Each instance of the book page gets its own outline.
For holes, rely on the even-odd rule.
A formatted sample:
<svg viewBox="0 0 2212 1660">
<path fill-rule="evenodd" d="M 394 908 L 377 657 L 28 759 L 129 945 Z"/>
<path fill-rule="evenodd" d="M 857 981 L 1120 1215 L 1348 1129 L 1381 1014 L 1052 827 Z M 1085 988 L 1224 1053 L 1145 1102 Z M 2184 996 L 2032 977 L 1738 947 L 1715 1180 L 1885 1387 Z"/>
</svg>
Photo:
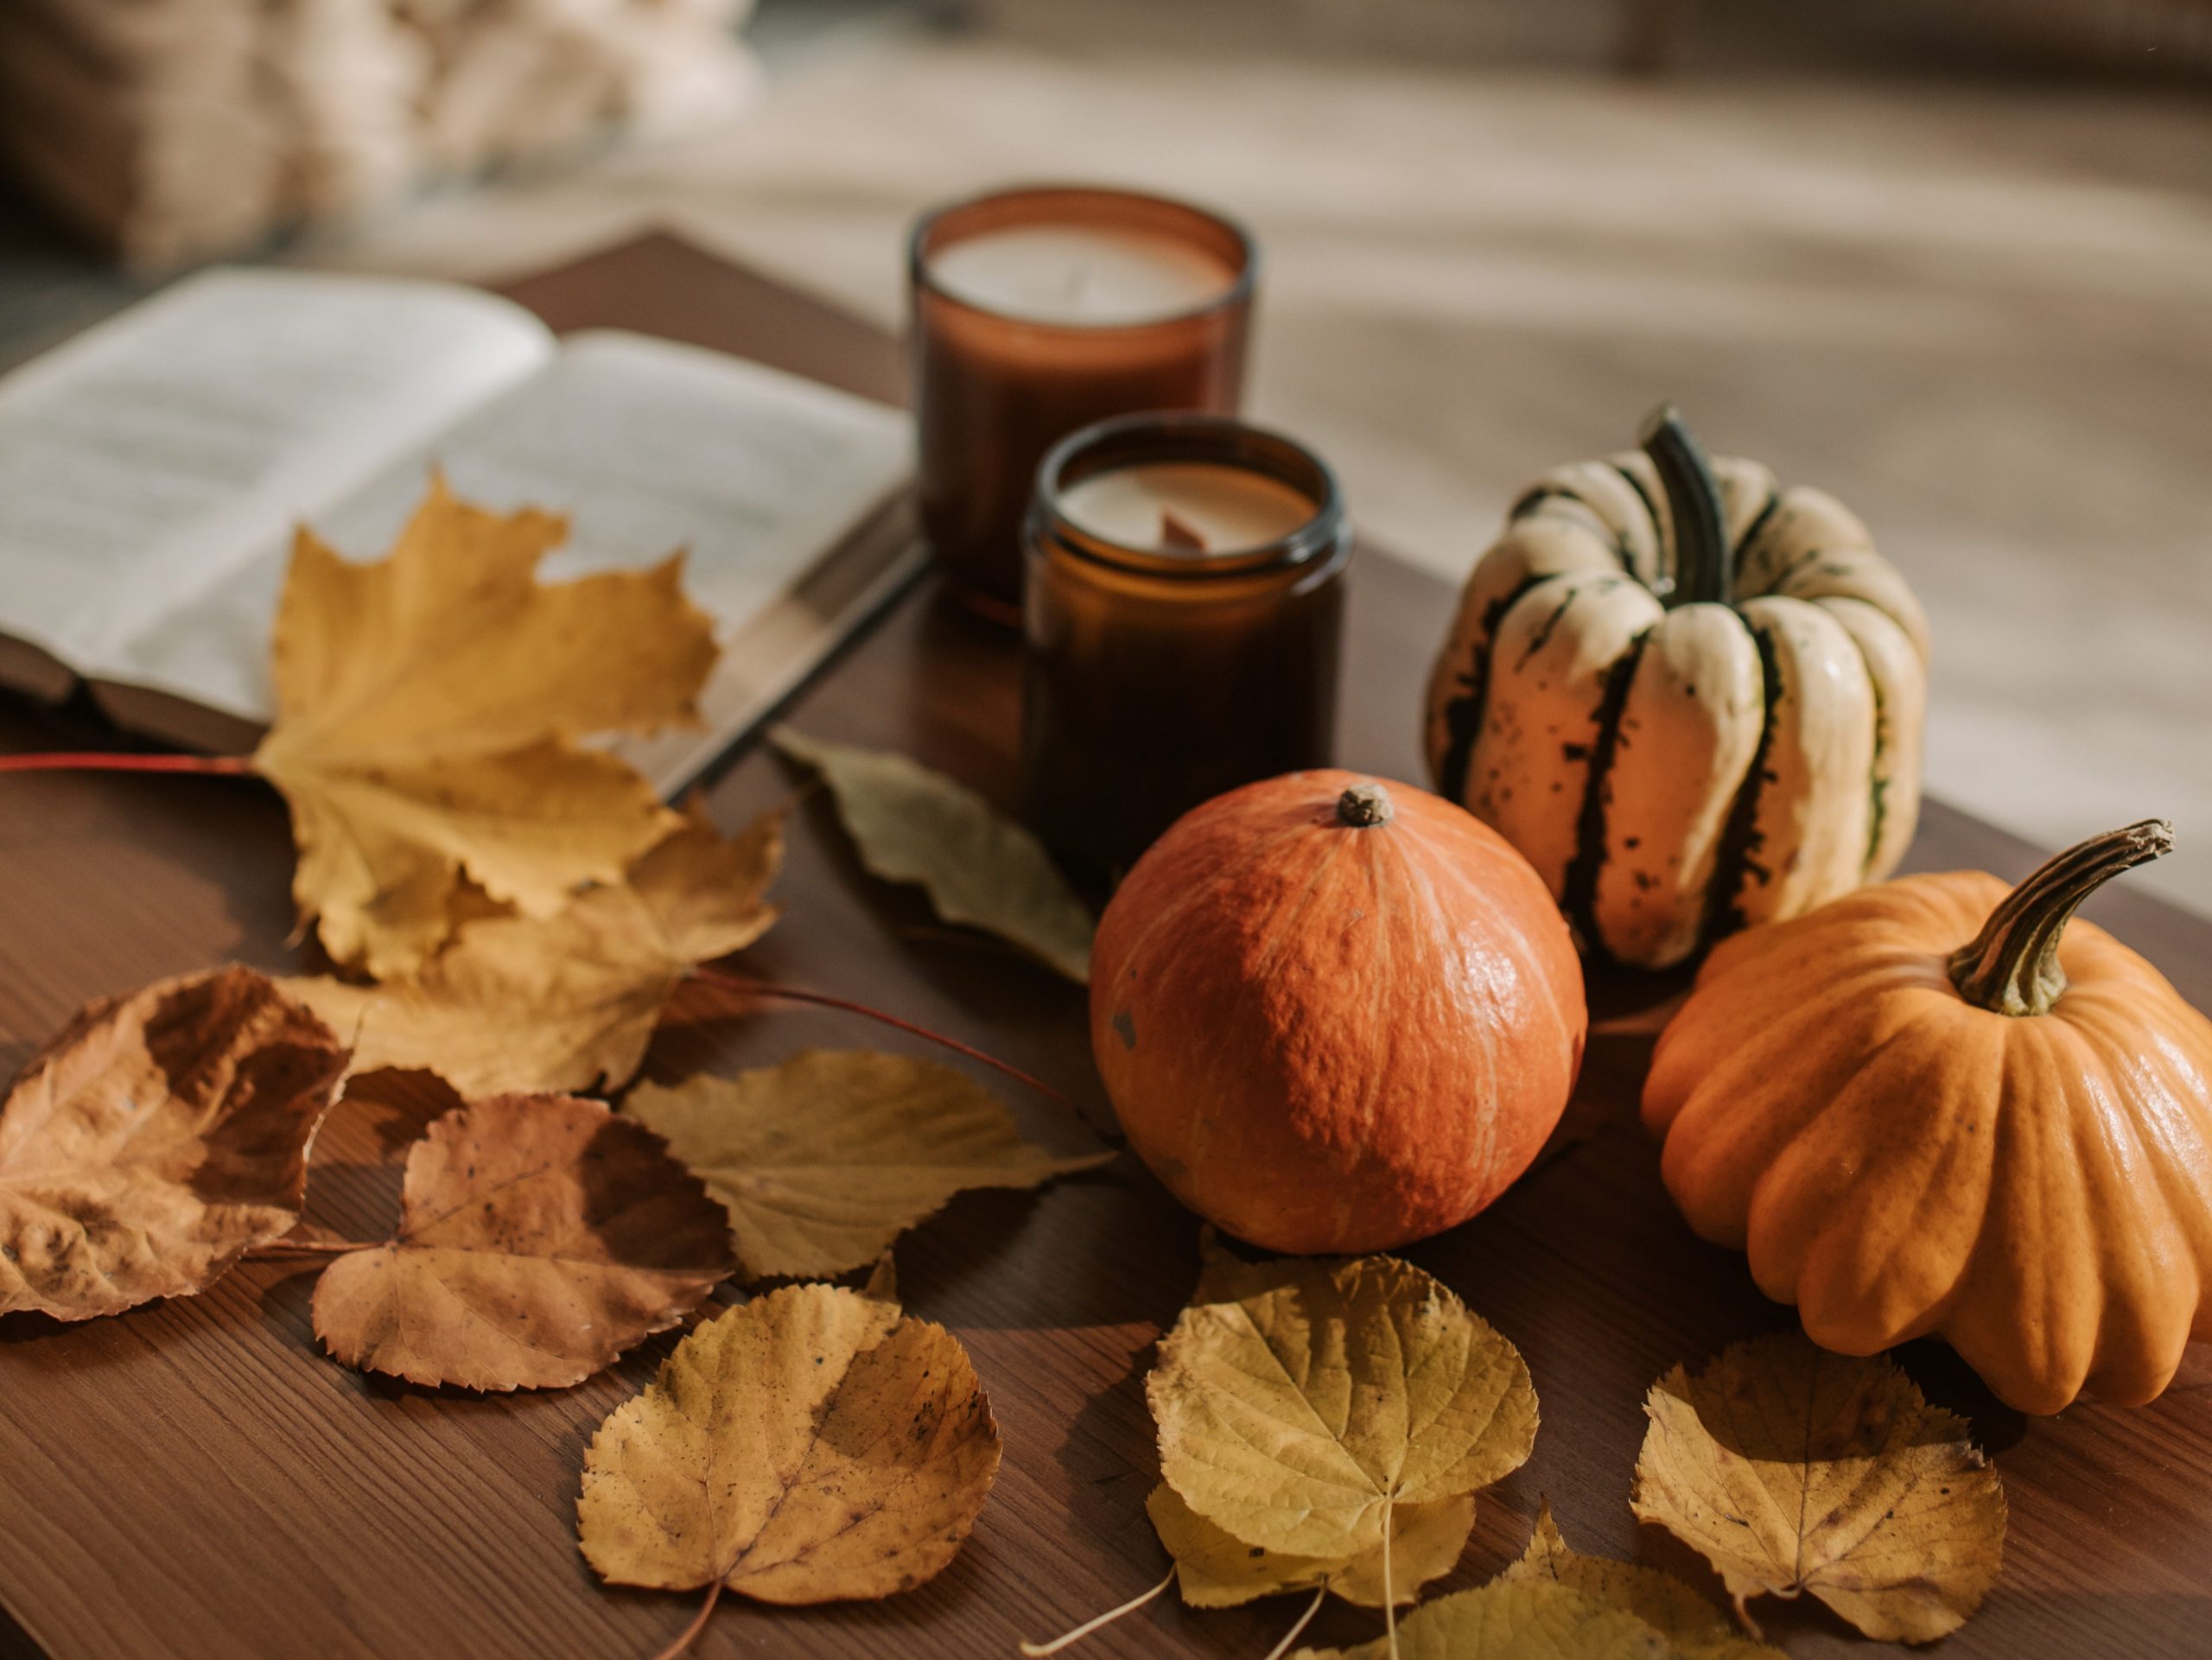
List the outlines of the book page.
<svg viewBox="0 0 2212 1660">
<path fill-rule="evenodd" d="M 508 512 L 530 505 L 569 514 L 571 538 L 541 567 L 549 580 L 603 569 L 642 568 L 684 550 L 686 591 L 715 617 L 725 643 L 778 601 L 842 537 L 886 501 L 910 470 L 909 419 L 887 407 L 723 354 L 626 334 L 598 331 L 573 337 L 544 372 L 492 401 L 334 506 L 307 516 L 315 531 L 348 558 L 380 559 L 422 497 L 434 464 L 463 500 Z M 289 559 L 289 537 L 268 541 L 251 562 L 167 613 L 112 655 L 110 678 L 174 694 L 244 719 L 266 722 L 274 711 L 268 677 L 269 636 Z"/>
<path fill-rule="evenodd" d="M 231 566 L 261 553 L 296 520 L 335 501 L 402 454 L 414 454 L 466 410 L 524 378 L 553 355 L 551 335 L 526 311 L 486 294 L 445 284 L 295 272 L 220 270 L 190 278 L 0 379 L 0 631 L 41 647 L 84 674 L 105 671 L 114 647 L 140 632 L 181 595 L 205 588 Z"/>
</svg>

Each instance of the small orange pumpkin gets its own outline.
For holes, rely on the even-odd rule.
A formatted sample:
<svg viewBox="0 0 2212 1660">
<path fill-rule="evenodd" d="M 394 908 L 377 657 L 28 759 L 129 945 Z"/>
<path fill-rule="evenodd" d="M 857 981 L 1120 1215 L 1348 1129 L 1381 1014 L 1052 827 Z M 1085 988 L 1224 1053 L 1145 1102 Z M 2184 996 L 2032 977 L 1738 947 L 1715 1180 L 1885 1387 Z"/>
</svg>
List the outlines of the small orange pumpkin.
<svg viewBox="0 0 2212 1660">
<path fill-rule="evenodd" d="M 1485 1206 L 1528 1167 L 1562 1113 L 1578 1070 L 1587 1025 L 1581 972 L 1569 933 L 1540 877 L 1502 837 L 1459 807 L 1419 789 L 1337 771 L 1311 771 L 1245 786 L 1199 806 L 1173 825 L 1134 867 L 1104 914 L 1094 945 L 1090 1018 L 1096 1063 L 1133 1147 L 1180 1200 L 1229 1232 L 1276 1251 L 1357 1253 L 1395 1247 L 1453 1226 Z"/>
<path fill-rule="evenodd" d="M 1662 1135 L 1666 1186 L 1700 1237 L 1746 1250 L 1754 1278 L 1767 1295 L 1797 1305 L 1806 1332 L 1823 1347 L 1856 1356 L 1931 1332 L 1945 1337 L 2003 1401 L 2028 1413 L 2056 1413 L 2086 1389 L 2123 1405 L 2149 1401 L 2166 1386 L 2189 1339 L 2212 1332 L 2212 1027 L 2146 961 L 2073 912 L 2104 881 L 2171 849 L 2169 828 L 2153 820 L 2082 843 L 2012 890 L 1980 871 L 1915 876 L 1857 891 L 1805 916 L 1733 937 L 1717 947 L 1659 1044 L 1642 1099 L 1644 1123 Z"/>
</svg>

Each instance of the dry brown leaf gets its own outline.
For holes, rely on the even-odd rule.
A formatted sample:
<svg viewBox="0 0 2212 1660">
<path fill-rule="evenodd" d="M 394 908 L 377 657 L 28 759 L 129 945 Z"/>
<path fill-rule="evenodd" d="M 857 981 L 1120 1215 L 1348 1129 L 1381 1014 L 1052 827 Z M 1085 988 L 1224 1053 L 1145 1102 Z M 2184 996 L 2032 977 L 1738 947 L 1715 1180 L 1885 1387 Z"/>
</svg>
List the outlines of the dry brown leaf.
<svg viewBox="0 0 2212 1660">
<path fill-rule="evenodd" d="M 696 1076 L 672 1087 L 640 1084 L 623 1109 L 663 1136 L 727 1208 L 744 1270 L 750 1276 L 831 1277 L 880 1256 L 899 1235 L 968 1188 L 1032 1188 L 1055 1176 L 1105 1163 L 1110 1153 L 1061 1159 L 1023 1140 L 1007 1111 L 986 1090 L 950 1066 L 906 1056 L 869 1052 L 806 1051 L 779 1066 L 746 1072 L 733 1080 Z"/>
<path fill-rule="evenodd" d="M 1498 1576 L 1502 1581 L 1559 1584 L 1634 1614 L 1659 1634 L 1683 1660 L 1788 1660 L 1782 1651 L 1745 1637 L 1710 1600 L 1682 1581 L 1656 1568 L 1578 1554 L 1567 1546 L 1547 1504 L 1542 1504 L 1532 1539 L 1524 1555 Z"/>
<path fill-rule="evenodd" d="M 783 1288 L 702 1323 L 677 1346 L 652 1384 L 605 1420 L 586 1455 L 577 1519 L 582 1553 L 601 1577 L 614 1583 L 680 1591 L 719 1584 L 762 1601 L 791 1605 L 886 1596 L 928 1580 L 951 1561 L 981 1511 L 1000 1460 L 1000 1439 L 986 1398 L 963 1345 L 939 1326 L 903 1316 L 896 1302 L 840 1288 L 812 1283 Z"/>
<path fill-rule="evenodd" d="M 1160 1345 L 1160 1358 L 1147 1383 L 1166 1479 L 1193 1510 L 1249 1544 L 1303 1555 L 1350 1557 L 1379 1545 L 1393 1506 L 1435 1503 L 1488 1486 L 1525 1461 L 1534 1444 L 1538 1409 L 1526 1366 L 1516 1348 L 1428 1274 L 1394 1258 L 1289 1259 L 1248 1264 L 1218 1251 L 1211 1256 L 1194 1301 Z"/>
<path fill-rule="evenodd" d="M 678 1323 L 734 1266 L 721 1209 L 650 1131 L 612 1114 L 603 1103 L 557 1095 L 509 1095 L 476 1102 L 437 1119 L 407 1158 L 399 1230 L 391 1242 L 337 1258 L 318 1282 L 312 1306 L 316 1332 L 340 1362 L 422 1383 L 489 1390 L 565 1387 L 592 1375 L 649 1334 Z"/>
<path fill-rule="evenodd" d="M 901 754 L 817 741 L 785 726 L 770 734 L 779 750 L 820 773 L 836 799 L 839 815 L 868 869 L 881 879 L 919 884 L 944 920 L 986 931 L 1022 949 L 1071 980 L 1087 984 L 1094 919 L 1034 836 L 964 785 Z"/>
<path fill-rule="evenodd" d="M 1208 1608 L 1239 1606 L 1265 1596 L 1324 1588 L 1361 1606 L 1381 1607 L 1384 1600 L 1384 1564 L 1380 1546 L 1346 1559 L 1296 1556 L 1248 1544 L 1193 1511 L 1173 1489 L 1162 1483 L 1148 1496 L 1146 1507 L 1163 1546 L 1175 1560 L 1179 1593 L 1186 1606 Z M 1389 1581 L 1394 1599 L 1400 1606 L 1417 1601 L 1421 1586 L 1455 1568 L 1471 1530 L 1476 1504 L 1471 1494 L 1428 1504 L 1399 1505 L 1393 1509 Z"/>
<path fill-rule="evenodd" d="M 378 979 L 415 970 L 448 936 L 461 875 L 529 916 L 552 916 L 585 881 L 609 882 L 671 829 L 671 816 L 640 775 L 613 756 L 578 747 L 580 737 L 687 721 L 715 655 L 709 619 L 683 597 L 679 558 L 644 571 L 606 572 L 563 584 L 538 585 L 535 567 L 565 536 L 565 520 L 532 510 L 503 517 L 459 503 L 434 475 L 428 496 L 381 564 L 351 564 L 302 529 L 298 535 L 272 638 L 277 719 L 254 756 L 254 766 L 287 797 L 298 852 L 294 897 L 336 961 L 362 960 Z"/>
<path fill-rule="evenodd" d="M 1346 1650 L 1300 1649 L 1292 1660 L 1678 1660 L 1658 1632 L 1633 1614 L 1562 1584 L 1513 1581 L 1503 1577 L 1479 1587 L 1443 1596 L 1413 1610 L 1396 1625 L 1395 1642 L 1386 1637 Z"/>
<path fill-rule="evenodd" d="M 68 1321 L 115 1313 L 154 1299 L 192 1294 L 206 1288 L 249 1250 L 280 1238 L 297 1222 L 304 1194 L 307 1149 L 346 1064 L 344 1048 L 316 1017 L 251 970 L 228 968 L 157 982 L 124 997 L 92 1003 L 27 1065 L 0 1109 L 0 1314 L 31 1309 Z"/>
<path fill-rule="evenodd" d="M 1877 1639 L 1929 1642 L 1955 1629 L 1980 1605 L 1999 1575 L 2006 1512 L 2000 1481 L 1958 1416 L 1927 1404 L 1918 1390 L 1886 1357 L 1850 1358 L 1823 1352 L 1795 1330 L 1733 1345 L 1695 1377 L 1677 1365 L 1647 1396 L 1649 1427 L 1637 1466 L 1633 1504 L 1639 1519 L 1661 1525 L 1699 1550 L 1718 1568 L 1740 1612 L 1751 1596 L 1809 1592 L 1866 1634 Z"/>
<path fill-rule="evenodd" d="M 745 948 L 766 932 L 778 913 L 763 898 L 781 864 L 782 818 L 770 814 L 729 842 L 695 817 L 632 864 L 626 882 L 589 889 L 550 920 L 510 915 L 469 922 L 412 983 L 368 988 L 324 977 L 285 983 L 340 1032 L 354 1034 L 356 1072 L 393 1067 L 436 1071 L 465 1096 L 622 1086 L 637 1072 L 666 1001 L 694 965 Z"/>
</svg>

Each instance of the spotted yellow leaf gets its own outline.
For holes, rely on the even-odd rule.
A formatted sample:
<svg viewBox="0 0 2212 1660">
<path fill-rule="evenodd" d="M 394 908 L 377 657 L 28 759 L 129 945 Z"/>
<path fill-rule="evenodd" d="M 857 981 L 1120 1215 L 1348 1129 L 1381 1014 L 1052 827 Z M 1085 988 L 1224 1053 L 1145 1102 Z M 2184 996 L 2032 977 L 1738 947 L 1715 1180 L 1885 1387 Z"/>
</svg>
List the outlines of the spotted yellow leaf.
<svg viewBox="0 0 2212 1660">
<path fill-rule="evenodd" d="M 1560 1584 L 1517 1582 L 1501 1578 L 1482 1587 L 1443 1596 L 1417 1607 L 1397 1623 L 1395 1633 L 1349 1649 L 1300 1649 L 1292 1660 L 1678 1660 L 1663 1638 L 1637 1616 L 1590 1594 Z"/>
<path fill-rule="evenodd" d="M 1546 1502 L 1541 1506 L 1534 1535 L 1523 1556 L 1498 1576 L 1506 1582 L 1560 1584 L 1636 1615 L 1664 1638 L 1681 1660 L 1787 1660 L 1781 1651 L 1744 1636 L 1709 1600 L 1674 1576 L 1650 1567 L 1581 1555 L 1567 1548 Z"/>
<path fill-rule="evenodd" d="M 1147 1389 L 1158 1428 L 1163 1476 L 1193 1511 L 1249 1544 L 1302 1555 L 1350 1558 L 1378 1546 L 1395 1506 L 1435 1504 L 1490 1485 L 1525 1461 L 1534 1443 L 1538 1407 L 1526 1366 L 1516 1348 L 1430 1275 L 1394 1258 L 1287 1259 L 1249 1264 L 1217 1252 L 1209 1260 L 1195 1300 L 1165 1340 Z"/>
<path fill-rule="evenodd" d="M 1699 1550 L 1717 1569 L 1740 1610 L 1752 1596 L 1810 1593 L 1869 1637 L 1892 1641 L 1929 1642 L 1954 1630 L 1980 1605 L 1999 1574 L 2006 1509 L 1999 1479 L 1958 1416 L 1928 1404 L 1916 1386 L 1885 1357 L 1851 1358 L 1824 1352 L 1794 1329 L 1735 1345 L 1694 1377 L 1679 1365 L 1655 1383 L 1645 1402 L 1649 1423 L 1637 1466 L 1633 1504 L 1639 1518 L 1662 1526 Z"/>
<path fill-rule="evenodd" d="M 888 1298 L 817 1283 L 785 1288 L 704 1322 L 677 1346 L 653 1383 L 606 1419 L 587 1451 L 577 1513 L 581 1549 L 595 1572 L 612 1583 L 674 1590 L 719 1586 L 768 1603 L 798 1604 L 886 1596 L 929 1580 L 951 1561 L 980 1513 L 1000 1461 L 1000 1441 L 990 1409 L 964 1349 L 939 1326 L 906 1317 Z"/>
</svg>

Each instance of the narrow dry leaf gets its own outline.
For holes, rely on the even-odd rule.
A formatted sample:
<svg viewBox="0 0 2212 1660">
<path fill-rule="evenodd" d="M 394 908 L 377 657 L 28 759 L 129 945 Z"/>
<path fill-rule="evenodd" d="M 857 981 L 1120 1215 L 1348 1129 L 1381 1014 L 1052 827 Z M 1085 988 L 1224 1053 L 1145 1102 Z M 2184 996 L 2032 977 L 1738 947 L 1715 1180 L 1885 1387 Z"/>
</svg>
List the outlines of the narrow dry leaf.
<svg viewBox="0 0 2212 1660">
<path fill-rule="evenodd" d="M 1979 1606 L 1999 1575 L 2006 1512 L 2000 1481 L 1957 1415 L 1932 1407 L 1888 1358 L 1850 1358 L 1823 1352 L 1795 1330 L 1733 1345 L 1694 1378 L 1679 1365 L 1656 1383 L 1645 1402 L 1650 1423 L 1637 1462 L 1632 1504 L 1639 1519 L 1661 1525 L 1700 1550 L 1719 1572 L 1740 1612 L 1751 1596 L 1809 1592 L 1870 1638 L 1929 1642 L 1954 1630 Z"/>
<path fill-rule="evenodd" d="M 718 1584 L 767 1603 L 796 1604 L 882 1597 L 923 1583 L 951 1561 L 981 1511 L 1000 1461 L 1000 1441 L 988 1404 L 963 1347 L 939 1326 L 903 1316 L 898 1304 L 841 1288 L 813 1284 L 783 1288 L 702 1323 L 676 1348 L 653 1383 L 606 1419 L 587 1453 L 577 1511 L 581 1549 L 596 1573 L 614 1583 L 680 1591 Z"/>
<path fill-rule="evenodd" d="M 1395 1644 L 1386 1637 L 1346 1650 L 1300 1649 L 1292 1660 L 1677 1660 L 1660 1634 L 1633 1614 L 1564 1585 L 1510 1581 L 1502 1577 L 1478 1588 L 1448 1594 L 1416 1608 L 1397 1624 Z"/>
<path fill-rule="evenodd" d="M 1087 984 L 1094 919 L 1032 833 L 1000 814 L 976 792 L 899 754 L 821 741 L 783 727 L 770 735 L 780 751 L 818 773 L 833 793 L 841 819 L 868 868 L 879 878 L 921 885 L 939 916 L 949 922 L 977 927 L 1014 944 L 1071 980 Z"/>
<path fill-rule="evenodd" d="M 375 988 L 319 977 L 284 983 L 341 1033 L 355 1034 L 354 1072 L 409 1067 L 437 1072 L 465 1096 L 623 1086 L 637 1072 L 667 1000 L 693 966 L 751 945 L 777 916 L 763 895 L 780 868 L 784 843 L 780 815 L 767 815 L 729 842 L 694 817 L 632 864 L 626 883 L 591 888 L 550 920 L 509 914 L 467 923 L 413 983 Z"/>
<path fill-rule="evenodd" d="M 407 1158 L 399 1231 L 391 1242 L 337 1258 L 317 1283 L 312 1308 L 316 1332 L 340 1362 L 423 1383 L 489 1390 L 566 1387 L 591 1376 L 649 1334 L 678 1323 L 734 1266 L 721 1209 L 654 1135 L 596 1103 L 559 1095 L 509 1095 L 476 1102 L 437 1119 Z"/>
<path fill-rule="evenodd" d="M 577 738 L 686 721 L 715 656 L 710 620 L 683 597 L 678 557 L 645 571 L 613 571 L 550 586 L 535 582 L 537 563 L 566 536 L 565 520 L 534 510 L 503 516 L 460 504 L 434 474 L 428 496 L 381 564 L 353 565 L 301 530 L 274 627 L 272 666 L 277 716 L 253 764 L 289 800 L 298 855 L 294 897 L 336 961 L 362 960 L 378 979 L 414 970 L 448 937 L 463 872 L 494 898 L 541 919 L 557 913 L 581 883 L 619 881 L 626 865 L 669 831 L 672 819 L 640 775 L 613 756 L 578 747 Z"/>
<path fill-rule="evenodd" d="M 1023 1189 L 1110 1161 L 1110 1153 L 1062 1159 L 1024 1141 L 1007 1111 L 986 1090 L 949 1065 L 890 1053 L 809 1050 L 779 1066 L 745 1072 L 733 1080 L 698 1075 L 668 1088 L 644 1083 L 629 1095 L 623 1110 L 658 1133 L 726 1207 L 747 1276 L 831 1277 L 865 1265 L 884 1253 L 898 1237 L 968 1188 Z"/>
<path fill-rule="evenodd" d="M 1432 1276 L 1395 1258 L 1290 1259 L 1248 1264 L 1217 1251 L 1210 1257 L 1195 1300 L 1160 1346 L 1160 1358 L 1147 1383 L 1166 1479 L 1193 1510 L 1249 1544 L 1304 1555 L 1351 1557 L 1381 1543 L 1385 1517 L 1395 1504 L 1428 1504 L 1489 1486 L 1523 1462 L 1533 1447 L 1538 1406 L 1519 1352 Z"/>
<path fill-rule="evenodd" d="M 1498 1576 L 1503 1582 L 1557 1583 L 1635 1615 L 1657 1632 L 1683 1660 L 1788 1660 L 1782 1651 L 1745 1637 L 1710 1600 L 1684 1582 L 1656 1568 L 1578 1554 L 1567 1546 L 1547 1504 L 1542 1504 L 1532 1539 L 1524 1555 Z"/>
<path fill-rule="evenodd" d="M 1187 1606 L 1209 1608 L 1235 1606 L 1269 1595 L 1325 1588 L 1360 1606 L 1381 1607 L 1385 1600 L 1382 1553 L 1379 1546 L 1349 1558 L 1319 1558 L 1289 1555 L 1245 1543 L 1192 1511 L 1173 1489 L 1162 1483 L 1148 1496 L 1146 1507 L 1163 1546 L 1175 1560 L 1179 1595 Z M 1417 1601 L 1421 1585 L 1452 1571 L 1471 1531 L 1476 1505 L 1471 1495 L 1463 1495 L 1429 1504 L 1397 1506 L 1393 1510 L 1389 1576 L 1391 1598 L 1401 1606 Z"/>
<path fill-rule="evenodd" d="M 0 1109 L 0 1314 L 33 1309 L 70 1322 L 114 1313 L 154 1299 L 188 1295 L 205 1288 L 249 1250 L 282 1237 L 298 1220 L 305 1189 L 307 1149 L 346 1064 L 344 1048 L 316 1017 L 251 970 L 228 968 L 157 982 L 126 996 L 89 1004 L 25 1066 Z"/>
</svg>

